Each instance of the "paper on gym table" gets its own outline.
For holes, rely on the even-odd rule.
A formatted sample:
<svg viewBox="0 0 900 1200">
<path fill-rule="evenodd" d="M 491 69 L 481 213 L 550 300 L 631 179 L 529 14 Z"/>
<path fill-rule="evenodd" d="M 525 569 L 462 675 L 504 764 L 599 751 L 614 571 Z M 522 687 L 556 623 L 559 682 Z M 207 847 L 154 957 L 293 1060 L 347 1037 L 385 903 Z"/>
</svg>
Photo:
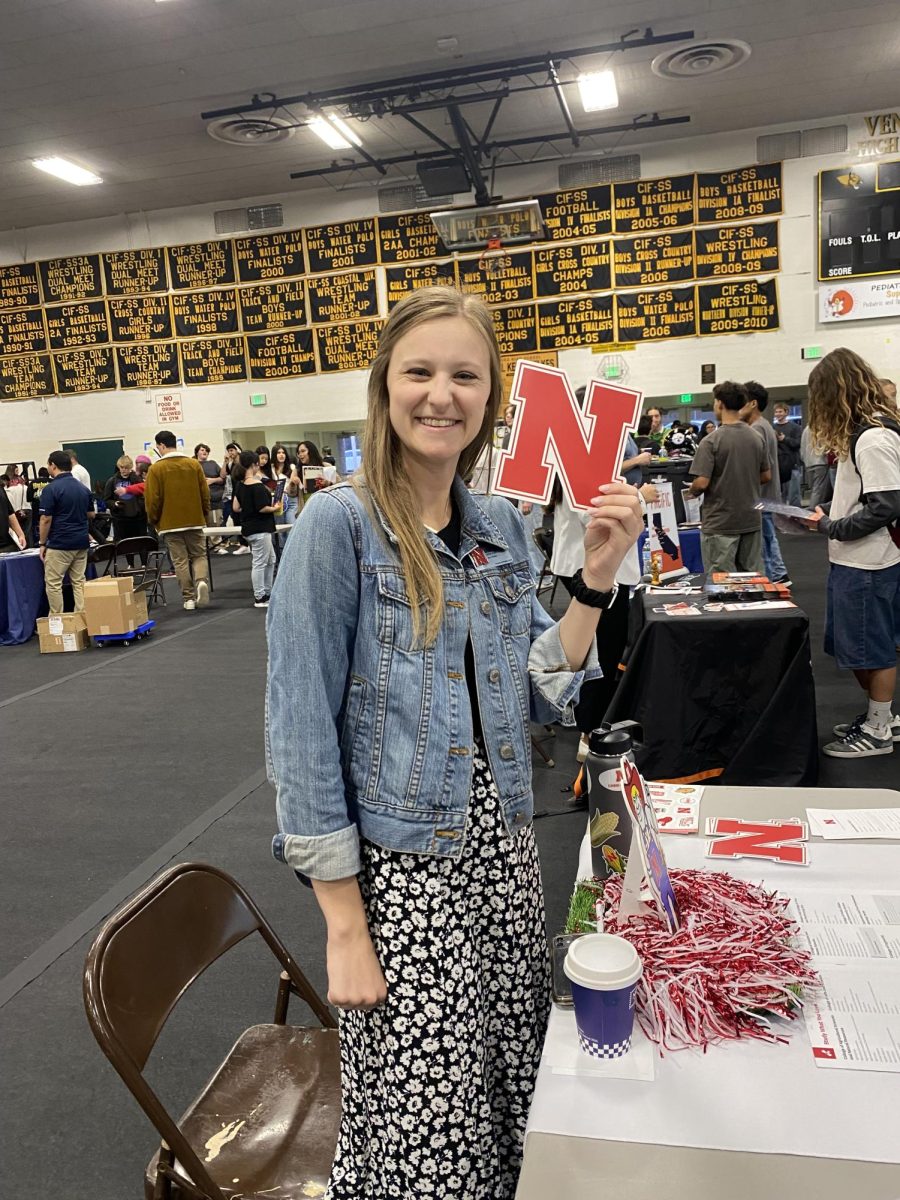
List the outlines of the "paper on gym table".
<svg viewBox="0 0 900 1200">
<path fill-rule="evenodd" d="M 670 834 L 690 834 L 699 832 L 699 808 L 704 788 L 696 785 L 649 782 L 647 786 L 648 793 L 652 802 L 660 832 Z"/>
<path fill-rule="evenodd" d="M 822 890 L 804 890 L 793 893 L 789 911 L 799 924 L 900 926 L 900 891 L 864 892 L 837 892 Z"/>
<path fill-rule="evenodd" d="M 828 840 L 863 838 L 900 838 L 900 808 L 858 809 L 825 809 L 807 808 L 807 815 L 813 832 Z"/>
<path fill-rule="evenodd" d="M 804 997 L 804 1015 L 815 1063 L 818 1067 L 900 1073 L 900 967 L 890 966 L 874 971 L 867 967 L 820 964 L 819 969 L 823 986 L 821 992 Z"/>
</svg>

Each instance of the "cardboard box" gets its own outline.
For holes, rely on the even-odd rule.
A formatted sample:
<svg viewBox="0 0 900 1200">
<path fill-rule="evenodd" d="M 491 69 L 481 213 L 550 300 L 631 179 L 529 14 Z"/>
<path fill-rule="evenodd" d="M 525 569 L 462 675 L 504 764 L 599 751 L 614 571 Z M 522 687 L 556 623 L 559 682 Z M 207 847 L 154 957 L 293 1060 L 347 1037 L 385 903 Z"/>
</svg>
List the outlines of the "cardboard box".
<svg viewBox="0 0 900 1200">
<path fill-rule="evenodd" d="M 77 652 L 89 648 L 90 642 L 84 614 L 79 612 L 54 615 L 38 619 L 37 626 L 41 653 Z"/>
<path fill-rule="evenodd" d="M 106 577 L 86 582 L 84 590 L 84 612 L 88 633 L 92 636 L 133 633 L 139 625 L 147 621 L 146 599 L 143 593 L 134 594 L 132 577 Z"/>
</svg>

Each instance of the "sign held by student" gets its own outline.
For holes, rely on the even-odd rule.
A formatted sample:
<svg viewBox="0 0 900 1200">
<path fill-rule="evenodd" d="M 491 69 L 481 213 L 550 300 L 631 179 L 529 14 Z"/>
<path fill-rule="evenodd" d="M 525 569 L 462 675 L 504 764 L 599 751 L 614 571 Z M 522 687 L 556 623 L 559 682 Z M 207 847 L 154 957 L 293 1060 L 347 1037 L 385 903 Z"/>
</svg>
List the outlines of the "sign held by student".
<svg viewBox="0 0 900 1200">
<path fill-rule="evenodd" d="M 636 425 L 641 410 L 642 392 L 594 380 L 587 385 L 583 409 L 579 406 L 566 375 L 561 369 L 522 359 L 517 363 L 509 399 L 517 406 L 508 449 L 503 452 L 494 489 L 495 493 L 544 504 L 548 503 L 555 476 L 559 478 L 569 503 L 577 510 L 589 510 L 602 484 L 621 478 L 619 471 L 628 430 Z"/>
</svg>

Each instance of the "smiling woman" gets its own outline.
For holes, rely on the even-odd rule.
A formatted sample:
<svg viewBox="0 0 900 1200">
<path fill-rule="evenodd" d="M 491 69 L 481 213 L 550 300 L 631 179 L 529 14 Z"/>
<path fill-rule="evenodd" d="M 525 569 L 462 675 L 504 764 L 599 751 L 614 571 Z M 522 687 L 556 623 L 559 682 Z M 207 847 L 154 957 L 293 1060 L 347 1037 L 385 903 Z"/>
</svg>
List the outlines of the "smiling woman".
<svg viewBox="0 0 900 1200">
<path fill-rule="evenodd" d="M 472 496 L 463 482 L 493 431 L 501 395 L 499 356 L 490 312 L 480 300 L 448 288 L 418 289 L 391 311 L 370 374 L 362 479 L 312 495 L 285 549 L 269 610 L 267 741 L 277 794 L 275 856 L 311 882 L 326 921 L 329 998 L 341 1011 L 342 1117 L 328 1200 L 427 1194 L 437 1200 L 512 1200 L 549 1005 L 548 962 L 539 865 L 533 830 L 529 718 L 571 724 L 580 684 L 597 674 L 594 639 L 600 613 L 614 598 L 614 573 L 642 527 L 636 492 L 622 483 L 602 487 L 585 534 L 585 584 L 560 623 L 537 602 L 521 518 L 507 499 Z"/>
</svg>

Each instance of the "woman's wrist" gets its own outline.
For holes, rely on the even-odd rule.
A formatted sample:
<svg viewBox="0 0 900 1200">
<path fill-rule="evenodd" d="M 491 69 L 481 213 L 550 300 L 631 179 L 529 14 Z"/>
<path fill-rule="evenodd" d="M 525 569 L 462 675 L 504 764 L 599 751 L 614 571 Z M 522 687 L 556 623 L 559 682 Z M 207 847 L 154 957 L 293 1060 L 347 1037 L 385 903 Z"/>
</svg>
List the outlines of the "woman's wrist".
<svg viewBox="0 0 900 1200">
<path fill-rule="evenodd" d="M 594 591 L 603 592 L 607 592 L 612 591 L 615 585 L 615 578 L 614 574 L 610 576 L 599 572 L 595 573 L 591 572 L 588 568 L 583 568 L 581 574 L 581 578 L 584 585 Z"/>
</svg>

